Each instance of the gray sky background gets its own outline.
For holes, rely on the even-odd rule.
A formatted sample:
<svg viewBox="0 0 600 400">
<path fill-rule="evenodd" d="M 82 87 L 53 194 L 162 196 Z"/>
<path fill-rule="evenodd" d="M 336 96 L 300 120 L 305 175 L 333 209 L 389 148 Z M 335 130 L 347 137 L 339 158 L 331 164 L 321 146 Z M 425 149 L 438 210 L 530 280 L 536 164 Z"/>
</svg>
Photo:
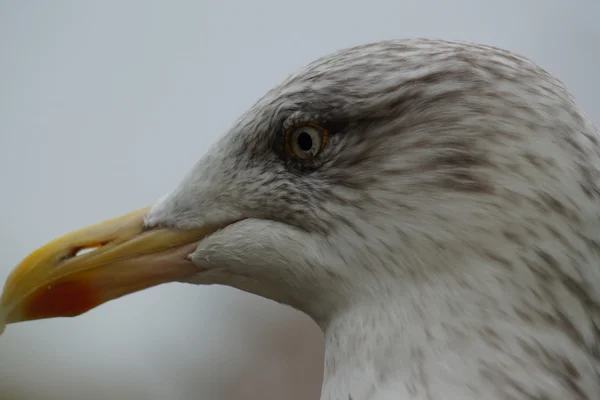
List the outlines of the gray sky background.
<svg viewBox="0 0 600 400">
<path fill-rule="evenodd" d="M 599 124 L 600 58 L 600 4 L 597 0 L 463 1 L 276 1 L 126 1 L 0 0 L 0 283 L 4 280 L 14 265 L 35 248 L 60 234 L 146 205 L 168 192 L 235 119 L 275 84 L 306 63 L 340 48 L 382 39 L 423 36 L 474 41 L 503 47 L 526 55 L 564 81 L 593 121 Z M 267 301 L 226 288 L 171 284 L 138 293 L 105 305 L 78 318 L 41 321 L 11 325 L 0 339 L 0 400 L 103 399 L 152 400 L 318 398 L 322 351 L 319 330 L 303 315 Z"/>
</svg>

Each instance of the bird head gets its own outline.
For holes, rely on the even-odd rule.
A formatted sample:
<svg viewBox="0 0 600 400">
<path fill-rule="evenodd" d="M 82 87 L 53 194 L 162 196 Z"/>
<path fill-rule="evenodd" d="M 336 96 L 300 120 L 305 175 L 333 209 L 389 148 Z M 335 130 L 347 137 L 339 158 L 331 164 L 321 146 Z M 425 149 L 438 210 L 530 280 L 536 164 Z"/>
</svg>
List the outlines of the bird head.
<svg viewBox="0 0 600 400">
<path fill-rule="evenodd" d="M 1 299 L 0 318 L 10 322 L 79 315 L 103 303 L 137 291 L 168 282 L 228 285 L 293 306 L 321 322 L 359 298 L 380 296 L 428 274 L 447 272 L 455 259 L 486 250 L 502 239 L 503 228 L 519 226 L 526 209 L 506 204 L 509 196 L 530 190 L 529 182 L 537 173 L 517 175 L 513 168 L 527 169 L 526 153 L 533 157 L 544 153 L 552 143 L 535 141 L 534 131 L 554 118 L 536 105 L 552 101 L 563 102 L 565 97 L 544 92 L 544 85 L 552 87 L 536 66 L 516 56 L 488 47 L 427 40 L 377 42 L 336 52 L 310 64 L 267 93 L 233 125 L 170 194 L 146 208 L 64 235 L 30 254 L 9 276 Z"/>
</svg>

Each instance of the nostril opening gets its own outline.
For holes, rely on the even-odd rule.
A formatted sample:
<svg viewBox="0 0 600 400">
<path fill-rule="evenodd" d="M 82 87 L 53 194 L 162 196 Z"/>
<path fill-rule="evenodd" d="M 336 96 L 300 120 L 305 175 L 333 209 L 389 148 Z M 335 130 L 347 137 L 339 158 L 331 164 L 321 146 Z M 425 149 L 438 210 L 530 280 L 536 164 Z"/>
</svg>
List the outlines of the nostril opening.
<svg viewBox="0 0 600 400">
<path fill-rule="evenodd" d="M 100 243 L 92 245 L 91 245 L 73 248 L 69 253 L 60 258 L 61 262 L 62 261 L 87 254 L 88 254 L 94 251 L 107 244 L 108 243 Z"/>
<path fill-rule="evenodd" d="M 87 248 L 83 248 L 77 249 L 74 255 L 72 256 L 77 257 L 92 252 L 99 248 L 100 247 L 89 247 Z"/>
</svg>

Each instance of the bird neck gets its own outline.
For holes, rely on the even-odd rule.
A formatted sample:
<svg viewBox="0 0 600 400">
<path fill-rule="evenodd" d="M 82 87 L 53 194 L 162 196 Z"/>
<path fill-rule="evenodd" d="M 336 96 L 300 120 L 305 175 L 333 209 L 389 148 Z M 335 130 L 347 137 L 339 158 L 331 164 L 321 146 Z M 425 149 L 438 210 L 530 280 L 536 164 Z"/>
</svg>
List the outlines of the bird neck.
<svg viewBox="0 0 600 400">
<path fill-rule="evenodd" d="M 448 336 L 449 323 L 460 325 L 459 319 L 449 318 L 447 306 L 441 298 L 435 299 L 422 297 L 422 301 L 417 302 L 407 296 L 397 296 L 363 301 L 340 311 L 329 320 L 317 321 L 324 333 L 325 346 L 323 390 L 321 400 L 371 399 L 375 392 L 385 390 L 389 386 L 392 393 L 398 398 L 406 399 L 419 398 L 415 393 L 425 389 L 419 377 L 419 370 L 424 368 L 424 357 L 432 355 L 432 349 L 446 350 L 447 343 L 443 343 Z M 406 391 L 412 386 L 417 392 Z M 439 342 L 434 344 L 436 335 Z"/>
<path fill-rule="evenodd" d="M 600 388 L 594 369 L 600 367 L 600 363 L 589 358 L 589 350 L 573 341 L 574 330 L 586 326 L 586 316 L 573 316 L 570 321 L 560 319 L 562 314 L 557 311 L 528 316 L 519 314 L 519 310 L 527 310 L 526 301 L 530 301 L 526 278 L 519 280 L 519 266 L 509 270 L 477 263 L 473 268 L 464 268 L 464 274 L 450 274 L 423 282 L 399 283 L 395 291 L 385 291 L 394 294 L 371 299 L 364 299 L 340 311 L 327 320 L 319 321 L 325 340 L 325 362 L 322 400 L 372 399 L 376 390 L 383 399 L 387 390 L 395 398 L 410 399 L 443 398 L 470 400 L 482 398 L 501 399 L 514 392 L 517 398 L 525 398 L 523 393 L 550 393 L 549 398 L 573 398 L 573 386 L 569 382 L 576 379 L 582 391 L 591 393 Z M 501 291 L 497 288 L 497 279 L 506 282 Z M 516 389 L 508 387 L 507 379 L 512 379 Z M 558 392 L 566 397 L 553 397 Z"/>
</svg>

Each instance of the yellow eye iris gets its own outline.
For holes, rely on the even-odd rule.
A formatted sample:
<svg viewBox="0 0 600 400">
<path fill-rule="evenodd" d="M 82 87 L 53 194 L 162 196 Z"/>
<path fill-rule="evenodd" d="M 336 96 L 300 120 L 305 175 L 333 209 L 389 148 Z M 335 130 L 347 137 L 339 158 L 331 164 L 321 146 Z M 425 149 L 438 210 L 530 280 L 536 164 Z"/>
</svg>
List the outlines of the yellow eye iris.
<svg viewBox="0 0 600 400">
<path fill-rule="evenodd" d="M 313 158 L 319 154 L 326 144 L 328 132 L 323 128 L 315 124 L 308 123 L 292 128 L 286 135 L 286 152 L 291 156 L 304 161 Z"/>
</svg>

